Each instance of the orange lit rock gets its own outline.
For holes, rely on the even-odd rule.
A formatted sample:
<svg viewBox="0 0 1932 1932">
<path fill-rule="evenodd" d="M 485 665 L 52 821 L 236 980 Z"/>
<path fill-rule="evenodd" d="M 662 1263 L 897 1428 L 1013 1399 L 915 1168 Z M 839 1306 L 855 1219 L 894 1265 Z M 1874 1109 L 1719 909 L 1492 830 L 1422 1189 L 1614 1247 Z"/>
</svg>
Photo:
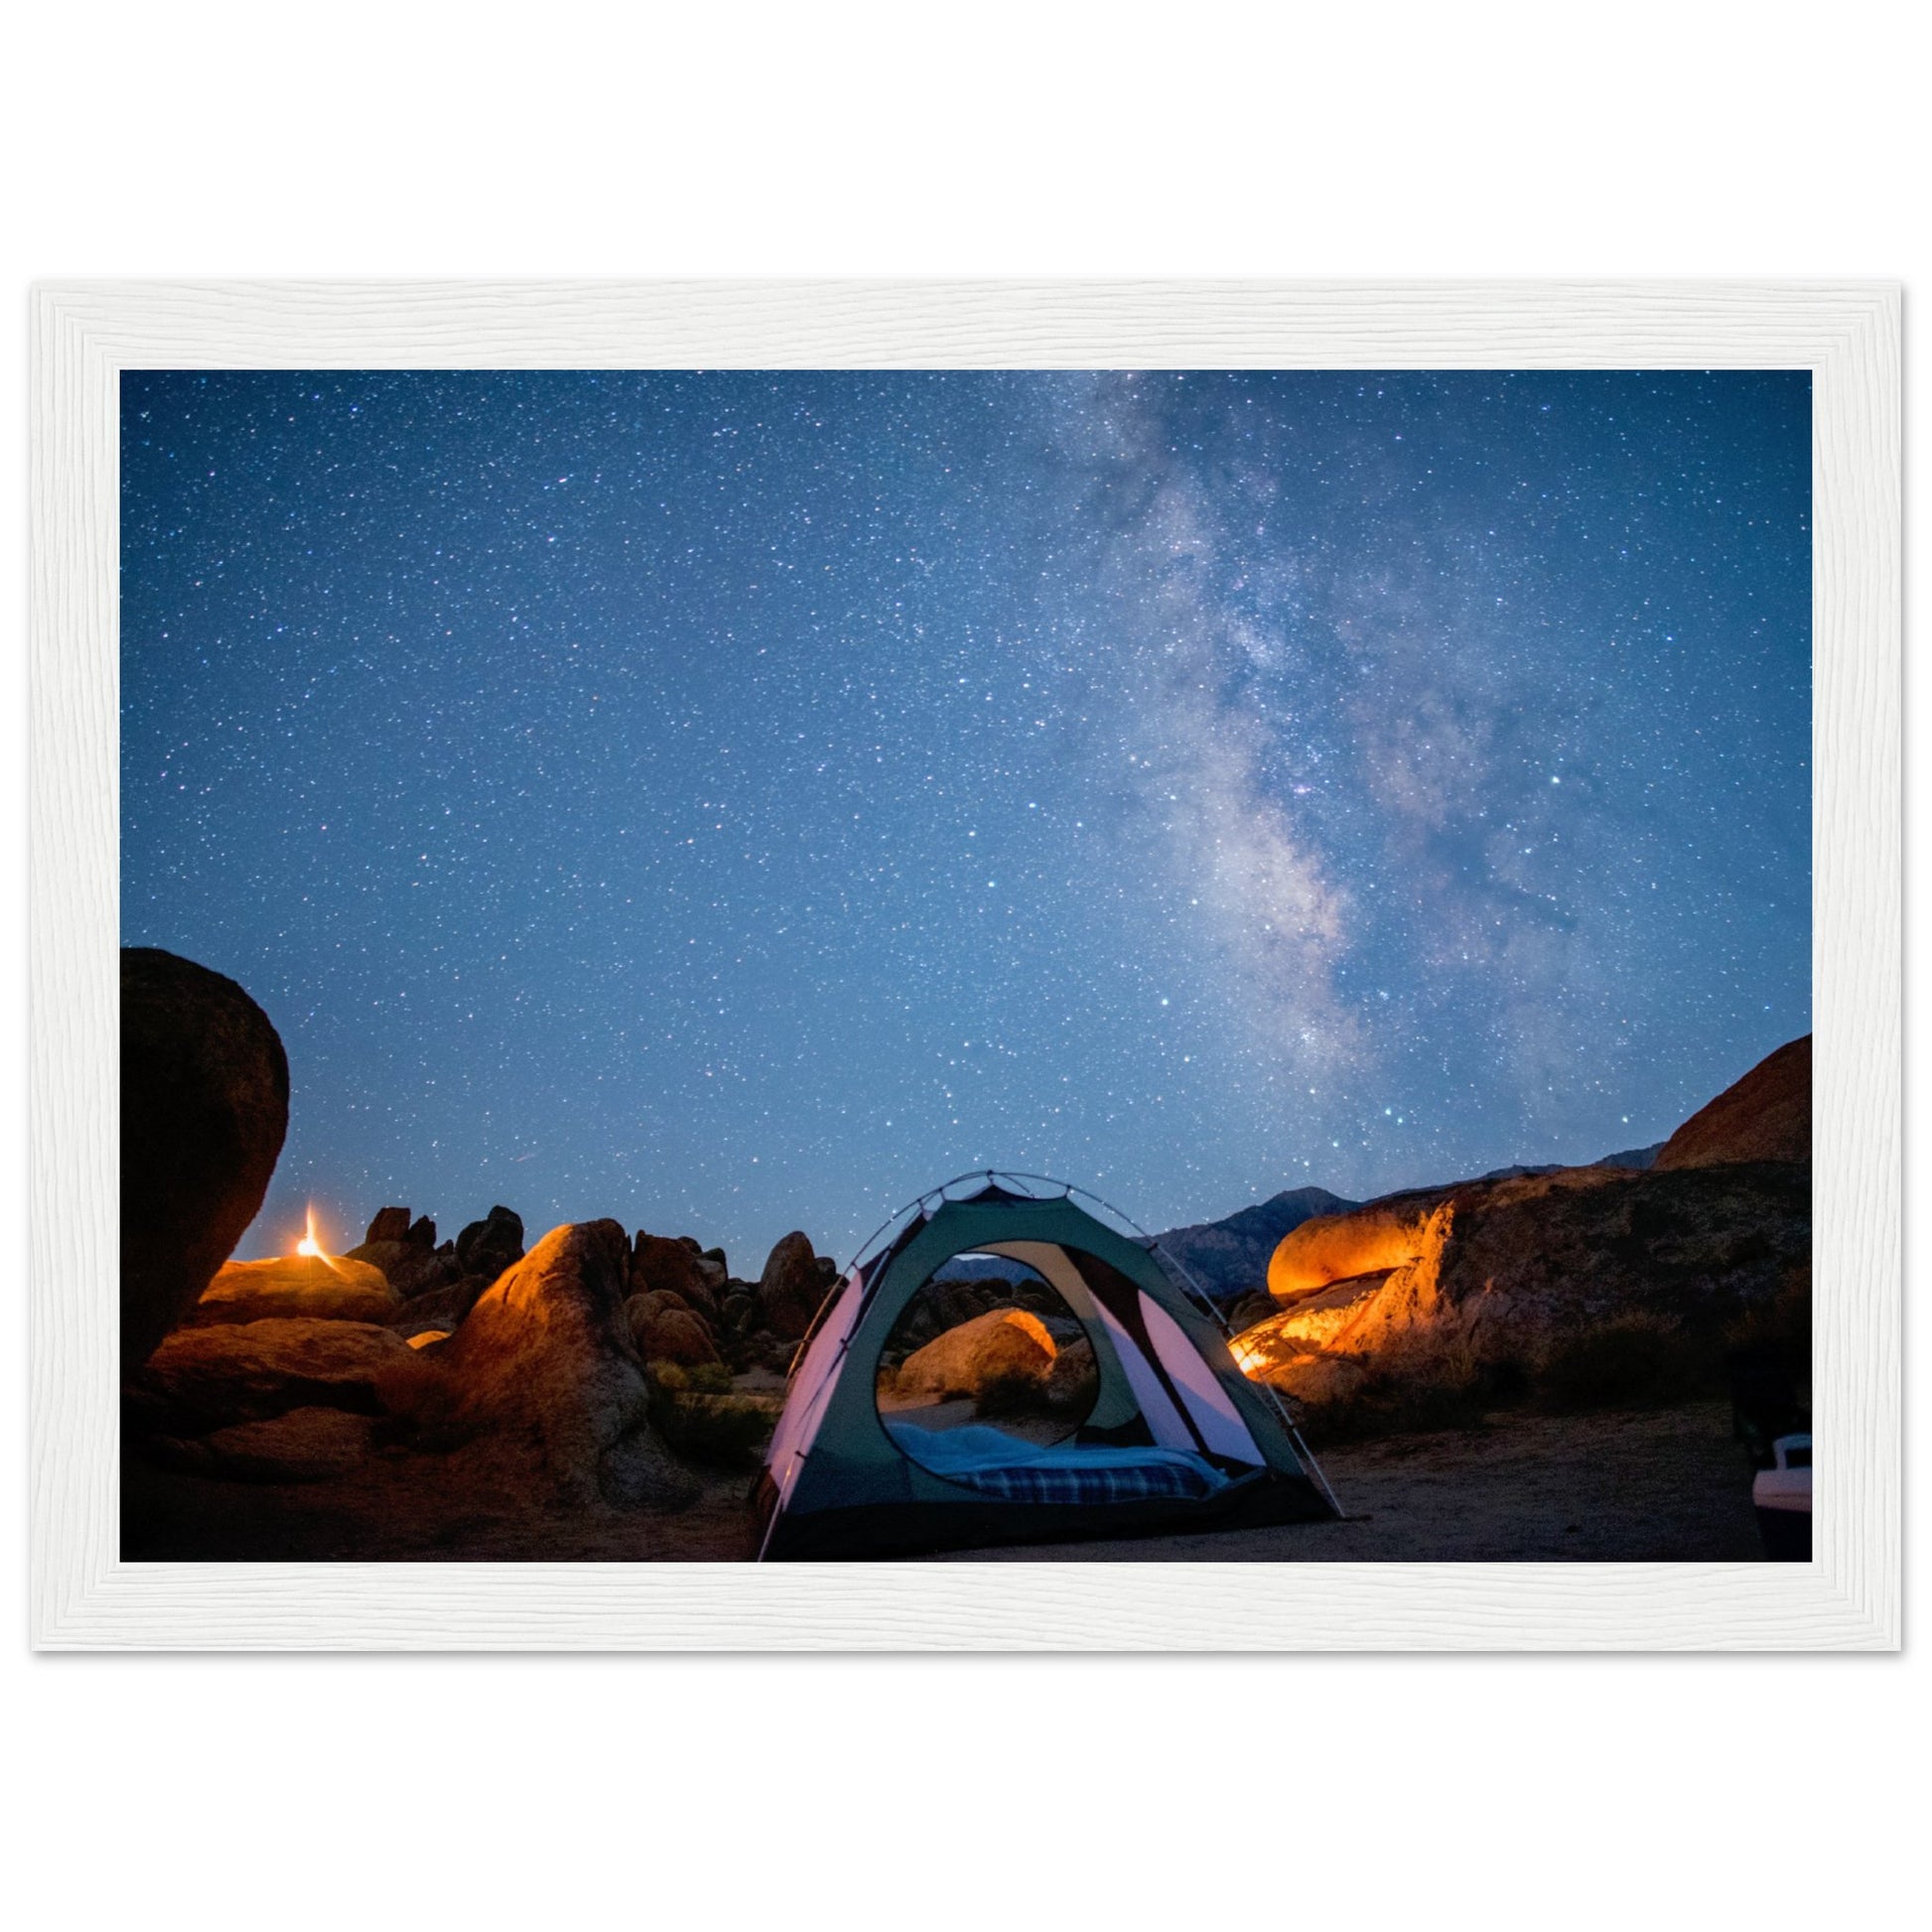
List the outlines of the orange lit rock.
<svg viewBox="0 0 1932 1932">
<path fill-rule="evenodd" d="M 1268 1267 L 1268 1290 L 1279 1304 L 1336 1282 L 1389 1272 L 1416 1260 L 1423 1251 L 1424 1228 L 1436 1201 L 1432 1197 L 1422 1201 L 1374 1204 L 1350 1214 L 1312 1218 L 1290 1231 L 1276 1248 Z"/>
<path fill-rule="evenodd" d="M 996 1379 L 1014 1374 L 1047 1383 L 1059 1350 L 1040 1317 L 1026 1310 L 1011 1308 L 989 1311 L 949 1330 L 905 1358 L 893 1381 L 893 1399 L 899 1403 L 948 1400 L 960 1397 L 977 1397 Z"/>
<path fill-rule="evenodd" d="M 1245 1372 L 1280 1380 L 1303 1353 L 1314 1353 L 1319 1374 L 1288 1377 L 1293 1392 L 1337 1379 L 1336 1363 L 1367 1363 L 1413 1345 L 1450 1345 L 1477 1361 L 1534 1361 L 1557 1339 L 1635 1314 L 1719 1338 L 1728 1323 L 1774 1297 L 1792 1269 L 1809 1262 L 1810 1176 L 1803 1163 L 1764 1163 L 1660 1171 L 1587 1168 L 1465 1183 L 1449 1191 L 1376 1204 L 1310 1234 L 1311 1223 L 1286 1237 L 1284 1267 L 1271 1272 L 1271 1288 L 1285 1282 L 1277 1312 L 1237 1334 L 1231 1348 Z M 1326 1267 L 1407 1252 L 1408 1258 L 1384 1269 L 1324 1280 Z"/>
<path fill-rule="evenodd" d="M 329 1319 L 382 1323 L 392 1319 L 402 1306 L 402 1298 L 378 1268 L 343 1257 L 311 1257 L 295 1256 L 226 1264 L 217 1272 L 194 1310 L 195 1324 L 247 1322 L 275 1318 Z"/>
<path fill-rule="evenodd" d="M 1281 1346 L 1301 1349 L 1327 1346 L 1337 1341 L 1361 1316 L 1369 1301 L 1377 1296 L 1397 1271 L 1387 1270 L 1343 1279 L 1297 1298 L 1282 1311 L 1256 1324 L 1248 1333 L 1268 1332 Z"/>
<path fill-rule="evenodd" d="M 407 1337 L 407 1345 L 414 1349 L 422 1349 L 447 1339 L 452 1331 L 431 1328 L 419 1331 Z"/>
<path fill-rule="evenodd" d="M 336 1320 L 270 1319 L 178 1330 L 164 1340 L 140 1373 L 137 1385 L 176 1417 L 176 1429 L 194 1433 L 213 1425 L 270 1418 L 303 1407 L 325 1406 L 376 1415 L 385 1407 L 381 1388 L 386 1375 L 415 1361 L 407 1343 L 383 1326 Z"/>
<path fill-rule="evenodd" d="M 623 1305 L 630 1246 L 621 1226 L 607 1220 L 557 1227 L 495 1281 L 446 1342 L 417 1353 L 400 1344 L 425 1374 L 411 1411 L 424 1437 L 460 1448 L 469 1484 L 487 1484 L 533 1503 L 546 1496 L 565 1503 L 681 1507 L 696 1493 L 648 1425 L 648 1389 L 632 1343 Z"/>
</svg>

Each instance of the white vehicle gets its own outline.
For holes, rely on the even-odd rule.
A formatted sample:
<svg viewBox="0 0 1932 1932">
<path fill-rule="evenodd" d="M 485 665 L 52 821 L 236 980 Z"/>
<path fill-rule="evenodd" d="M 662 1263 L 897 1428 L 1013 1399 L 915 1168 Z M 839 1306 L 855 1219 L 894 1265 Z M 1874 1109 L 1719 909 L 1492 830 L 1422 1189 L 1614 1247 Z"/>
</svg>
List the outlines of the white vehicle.
<svg viewBox="0 0 1932 1932">
<path fill-rule="evenodd" d="M 1811 1554 L 1812 1439 L 1809 1434 L 1792 1434 L 1777 1439 L 1772 1446 L 1774 1465 L 1759 1471 L 1753 1481 L 1752 1497 L 1767 1558 L 1773 1561 L 1809 1561 Z"/>
</svg>

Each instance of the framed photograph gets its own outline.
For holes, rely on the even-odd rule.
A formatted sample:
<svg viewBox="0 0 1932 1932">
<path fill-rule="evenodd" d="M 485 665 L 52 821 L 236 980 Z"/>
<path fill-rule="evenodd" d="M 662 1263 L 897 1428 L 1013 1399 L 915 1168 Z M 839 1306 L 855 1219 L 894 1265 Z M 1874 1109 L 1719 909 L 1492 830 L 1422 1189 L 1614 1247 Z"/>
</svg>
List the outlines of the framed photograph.
<svg viewBox="0 0 1932 1932">
<path fill-rule="evenodd" d="M 65 283 L 33 295 L 32 1636 L 43 1649 L 1889 1649 L 1900 1642 L 1899 291 L 1887 283 Z"/>
</svg>

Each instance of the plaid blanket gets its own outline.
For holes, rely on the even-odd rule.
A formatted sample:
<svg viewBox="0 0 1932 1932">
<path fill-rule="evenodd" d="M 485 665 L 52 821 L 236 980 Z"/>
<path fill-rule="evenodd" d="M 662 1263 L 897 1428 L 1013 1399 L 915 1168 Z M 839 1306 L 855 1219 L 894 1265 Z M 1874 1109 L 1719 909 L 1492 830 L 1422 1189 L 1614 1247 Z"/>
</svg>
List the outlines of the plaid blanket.
<svg viewBox="0 0 1932 1932">
<path fill-rule="evenodd" d="M 948 1479 L 962 1482 L 979 1492 L 1015 1502 L 1045 1504 L 1096 1504 L 1151 1499 L 1199 1500 L 1221 1487 L 1226 1478 L 1203 1461 L 1177 1458 L 1128 1461 L 1091 1466 L 1055 1462 L 1049 1458 L 948 1473 Z"/>
<path fill-rule="evenodd" d="M 1009 1501 L 1045 1504 L 1092 1504 L 1157 1499 L 1198 1500 L 1223 1487 L 1227 1478 L 1207 1460 L 1189 1451 L 1174 1449 L 1059 1446 L 1039 1448 L 980 1424 L 947 1431 L 927 1431 L 906 1424 L 887 1425 L 910 1458 L 945 1479 Z"/>
</svg>

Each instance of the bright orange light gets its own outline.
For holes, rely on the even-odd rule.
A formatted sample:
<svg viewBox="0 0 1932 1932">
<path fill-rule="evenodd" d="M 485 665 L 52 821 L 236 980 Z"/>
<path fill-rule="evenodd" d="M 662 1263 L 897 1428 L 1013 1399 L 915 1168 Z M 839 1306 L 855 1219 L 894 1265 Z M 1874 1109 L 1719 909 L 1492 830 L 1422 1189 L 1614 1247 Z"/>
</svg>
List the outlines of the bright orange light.
<svg viewBox="0 0 1932 1932">
<path fill-rule="evenodd" d="M 296 1251 L 298 1255 L 327 1259 L 326 1253 L 320 1243 L 317 1235 L 314 1211 L 312 1203 L 307 1210 L 307 1224 L 305 1234 L 298 1242 Z"/>
</svg>

